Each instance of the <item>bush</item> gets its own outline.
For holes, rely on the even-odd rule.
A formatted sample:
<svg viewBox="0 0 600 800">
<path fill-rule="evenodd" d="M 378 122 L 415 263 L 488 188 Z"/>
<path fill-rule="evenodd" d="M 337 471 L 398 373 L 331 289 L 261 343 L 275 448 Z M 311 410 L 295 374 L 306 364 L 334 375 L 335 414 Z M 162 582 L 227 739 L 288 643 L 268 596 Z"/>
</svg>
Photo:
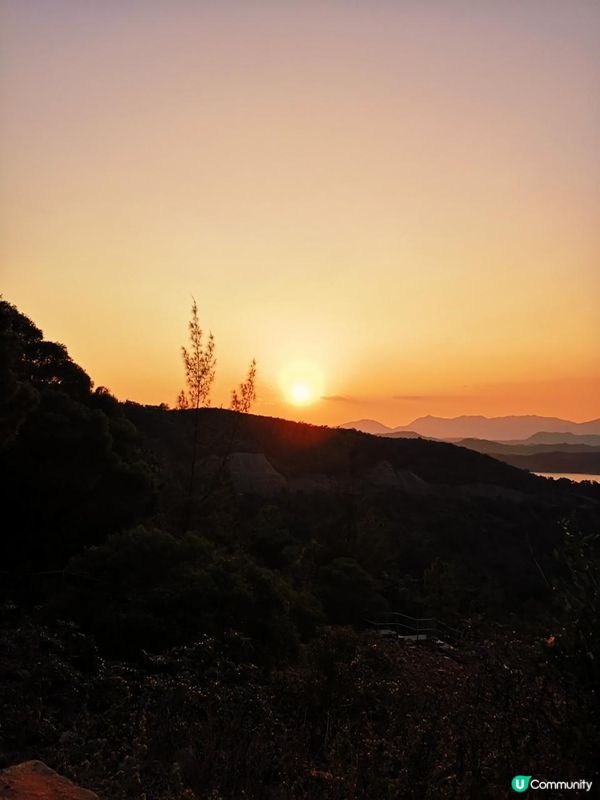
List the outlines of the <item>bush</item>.
<svg viewBox="0 0 600 800">
<path fill-rule="evenodd" d="M 197 534 L 191 532 L 179 538 L 157 529 L 140 526 L 121 534 L 113 534 L 104 544 L 90 548 L 70 561 L 67 570 L 69 582 L 58 599 L 59 608 L 72 613 L 81 625 L 96 636 L 103 650 L 112 654 L 135 656 L 143 649 L 158 652 L 169 646 L 192 640 L 202 634 L 220 635 L 227 630 L 237 630 L 249 637 L 259 652 L 268 650 L 272 659 L 294 650 L 298 640 L 298 629 L 304 634 L 310 627 L 310 618 L 318 619 L 318 609 L 309 597 L 295 592 L 282 576 L 256 564 L 241 555 L 228 555 Z"/>
</svg>

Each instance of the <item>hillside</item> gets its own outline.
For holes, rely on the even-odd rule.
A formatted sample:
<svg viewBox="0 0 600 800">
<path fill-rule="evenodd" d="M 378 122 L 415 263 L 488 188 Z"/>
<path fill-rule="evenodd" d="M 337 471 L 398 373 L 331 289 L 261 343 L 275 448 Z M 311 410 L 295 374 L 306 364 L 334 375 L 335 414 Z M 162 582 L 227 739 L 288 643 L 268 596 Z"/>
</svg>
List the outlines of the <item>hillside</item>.
<svg viewBox="0 0 600 800">
<path fill-rule="evenodd" d="M 534 472 L 594 474 L 600 474 L 600 447 L 579 443 L 539 444 L 531 443 L 529 439 L 524 443 L 515 444 L 472 439 L 466 439 L 455 442 L 458 446 L 488 454 L 511 465 Z"/>
<path fill-rule="evenodd" d="M 368 609 L 402 608 L 414 614 L 431 603 L 410 581 L 419 582 L 437 560 L 461 587 L 461 602 L 474 607 L 482 603 L 490 614 L 544 597 L 545 588 L 538 569 L 553 571 L 552 553 L 560 537 L 559 521 L 566 514 L 584 518 L 597 513 L 600 492 L 556 484 L 485 455 L 450 444 L 419 439 L 394 439 L 252 415 L 241 416 L 218 408 L 199 411 L 200 457 L 197 492 L 201 502 L 190 523 L 204 530 L 206 515 L 218 514 L 224 501 L 235 524 L 237 536 L 264 565 L 282 567 L 311 547 L 325 573 L 342 558 L 345 570 L 359 570 L 350 583 L 365 581 L 366 594 L 349 599 L 338 575 L 330 587 L 318 588 L 333 619 L 358 622 Z M 193 413 L 126 404 L 125 412 L 141 433 L 148 449 L 156 455 L 164 481 L 161 514 L 170 517 L 182 466 L 189 463 Z M 256 534 L 265 501 L 276 521 L 274 531 Z M 500 606 L 483 599 L 492 584 L 502 601 Z M 342 609 L 339 597 L 346 596 Z"/>
<path fill-rule="evenodd" d="M 572 452 L 556 451 L 552 449 L 548 452 L 539 452 L 531 454 L 503 454 L 497 456 L 507 463 L 519 468 L 538 472 L 559 473 L 569 473 L 585 475 L 600 475 L 600 449 L 594 449 L 590 452 Z"/>
<path fill-rule="evenodd" d="M 522 443 L 497 442 L 477 439 L 465 439 L 454 442 L 458 446 L 463 447 L 492 455 L 499 458 L 503 455 L 530 455 L 555 453 L 586 454 L 600 453 L 600 446 L 574 442 L 549 444 L 541 443 L 537 444 L 528 440 Z"/>
<path fill-rule="evenodd" d="M 232 412 L 220 409 L 202 409 L 198 414 L 203 433 L 200 445 L 203 456 L 220 455 L 235 451 L 264 454 L 275 469 L 288 478 L 316 475 L 334 477 L 342 487 L 360 480 L 380 462 L 389 462 L 395 470 L 410 470 L 430 484 L 455 486 L 476 483 L 492 484 L 529 493 L 544 492 L 545 483 L 521 470 L 510 467 L 495 459 L 448 443 L 409 438 L 392 438 L 368 435 L 354 430 L 343 430 L 254 415 L 237 416 Z M 153 445 L 174 461 L 185 460 L 185 439 L 191 428 L 191 412 L 167 411 L 163 409 L 126 404 L 125 410 L 130 420 L 148 436 Z"/>
<path fill-rule="evenodd" d="M 586 444 L 592 446 L 600 446 L 600 434 L 564 433 L 557 433 L 539 432 L 529 437 L 524 443 L 537 444 L 557 444 L 561 443 L 570 444 Z"/>
</svg>

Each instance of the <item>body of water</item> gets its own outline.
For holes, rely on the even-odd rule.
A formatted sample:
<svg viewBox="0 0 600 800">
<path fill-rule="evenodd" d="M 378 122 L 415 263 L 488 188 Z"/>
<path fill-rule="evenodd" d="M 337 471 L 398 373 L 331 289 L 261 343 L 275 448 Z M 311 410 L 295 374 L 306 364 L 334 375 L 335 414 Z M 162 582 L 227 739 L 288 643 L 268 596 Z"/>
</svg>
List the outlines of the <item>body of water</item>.
<svg viewBox="0 0 600 800">
<path fill-rule="evenodd" d="M 587 481 L 591 481 L 600 483 L 600 474 L 572 473 L 560 473 L 536 472 L 535 474 L 543 477 L 555 479 L 557 480 L 563 478 L 576 482 Z"/>
</svg>

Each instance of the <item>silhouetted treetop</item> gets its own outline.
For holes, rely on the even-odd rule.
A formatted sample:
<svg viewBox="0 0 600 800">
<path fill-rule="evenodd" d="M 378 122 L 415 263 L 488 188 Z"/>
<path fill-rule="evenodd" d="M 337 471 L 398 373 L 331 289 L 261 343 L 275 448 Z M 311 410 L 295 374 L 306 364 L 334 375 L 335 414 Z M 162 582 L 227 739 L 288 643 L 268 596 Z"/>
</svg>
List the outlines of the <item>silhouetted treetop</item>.
<svg viewBox="0 0 600 800">
<path fill-rule="evenodd" d="M 6 301 L 0 301 L 0 482 L 4 495 L 3 509 L 7 535 L 0 537 L 0 561 L 7 564 L 63 566 L 67 558 L 87 544 L 100 541 L 123 525 L 134 523 L 152 505 L 153 481 L 151 470 L 142 457 L 137 429 L 125 416 L 121 405 L 103 386 L 92 393 L 92 381 L 82 368 L 73 362 L 63 345 L 44 340 L 42 332 L 24 315 Z"/>
<path fill-rule="evenodd" d="M 71 396 L 82 400 L 90 392 L 94 384 L 84 370 L 72 361 L 64 345 L 44 340 L 42 331 L 28 318 L 6 301 L 0 299 L 0 336 L 2 340 L 2 352 L 17 380 L 29 382 L 34 388 L 39 389 L 48 386 L 59 388 Z"/>
</svg>

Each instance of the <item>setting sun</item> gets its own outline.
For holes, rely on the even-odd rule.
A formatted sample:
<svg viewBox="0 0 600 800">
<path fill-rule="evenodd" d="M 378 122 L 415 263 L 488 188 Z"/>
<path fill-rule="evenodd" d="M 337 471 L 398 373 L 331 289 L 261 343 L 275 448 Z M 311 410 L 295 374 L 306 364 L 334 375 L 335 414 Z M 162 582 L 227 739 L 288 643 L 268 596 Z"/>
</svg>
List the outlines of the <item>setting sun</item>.
<svg viewBox="0 0 600 800">
<path fill-rule="evenodd" d="M 300 382 L 296 382 L 291 386 L 290 393 L 290 398 L 293 403 L 298 404 L 304 404 L 310 402 L 313 398 L 311 388 L 306 383 Z"/>
<path fill-rule="evenodd" d="M 291 364 L 284 368 L 280 376 L 280 384 L 286 401 L 294 405 L 307 405 L 319 400 L 323 390 L 323 380 L 321 371 L 313 362 L 299 361 Z"/>
</svg>

